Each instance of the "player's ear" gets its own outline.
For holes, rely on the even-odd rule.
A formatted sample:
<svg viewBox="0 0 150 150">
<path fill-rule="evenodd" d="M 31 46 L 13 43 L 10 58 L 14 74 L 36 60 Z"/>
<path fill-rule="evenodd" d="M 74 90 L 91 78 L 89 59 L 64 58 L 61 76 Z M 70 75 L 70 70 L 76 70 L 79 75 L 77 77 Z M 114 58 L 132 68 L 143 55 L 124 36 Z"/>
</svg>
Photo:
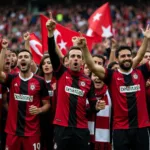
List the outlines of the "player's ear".
<svg viewBox="0 0 150 150">
<path fill-rule="evenodd" d="M 33 58 L 31 61 L 31 65 L 35 64 L 34 63 Z"/>
</svg>

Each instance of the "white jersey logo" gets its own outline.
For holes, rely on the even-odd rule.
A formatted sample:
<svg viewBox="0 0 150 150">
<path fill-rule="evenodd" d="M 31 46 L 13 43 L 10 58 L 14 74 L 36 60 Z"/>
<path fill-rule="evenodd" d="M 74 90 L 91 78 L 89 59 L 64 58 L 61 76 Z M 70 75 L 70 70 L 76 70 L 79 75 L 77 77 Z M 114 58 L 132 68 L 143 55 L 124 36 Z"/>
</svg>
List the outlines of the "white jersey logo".
<svg viewBox="0 0 150 150">
<path fill-rule="evenodd" d="M 127 86 L 120 86 L 120 93 L 130 93 L 140 91 L 141 89 L 140 90 L 140 85 L 138 83 L 137 85 Z"/>
<path fill-rule="evenodd" d="M 33 96 L 26 95 L 20 94 L 18 94 L 14 93 L 14 96 L 15 100 L 27 102 L 33 102 Z"/>
<path fill-rule="evenodd" d="M 65 86 L 65 91 L 68 93 L 72 94 L 83 97 L 84 93 L 85 92 L 79 89 L 68 86 Z"/>
</svg>

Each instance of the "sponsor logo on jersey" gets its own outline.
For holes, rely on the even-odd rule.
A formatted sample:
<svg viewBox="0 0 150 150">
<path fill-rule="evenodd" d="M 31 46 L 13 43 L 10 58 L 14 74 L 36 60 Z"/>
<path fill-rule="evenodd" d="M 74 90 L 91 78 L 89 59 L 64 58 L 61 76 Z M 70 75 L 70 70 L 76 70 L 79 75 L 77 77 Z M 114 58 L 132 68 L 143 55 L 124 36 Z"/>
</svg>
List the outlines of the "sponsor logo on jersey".
<svg viewBox="0 0 150 150">
<path fill-rule="evenodd" d="M 120 93 L 127 93 L 136 92 L 141 90 L 140 87 L 140 85 L 138 83 L 137 85 L 127 86 L 120 86 Z"/>
<path fill-rule="evenodd" d="M 18 94 L 14 93 L 14 96 L 15 100 L 27 102 L 33 102 L 33 96 L 28 95 Z"/>
<path fill-rule="evenodd" d="M 65 91 L 68 93 L 72 94 L 83 97 L 84 93 L 85 92 L 81 90 L 73 87 L 67 86 L 65 86 Z"/>
</svg>

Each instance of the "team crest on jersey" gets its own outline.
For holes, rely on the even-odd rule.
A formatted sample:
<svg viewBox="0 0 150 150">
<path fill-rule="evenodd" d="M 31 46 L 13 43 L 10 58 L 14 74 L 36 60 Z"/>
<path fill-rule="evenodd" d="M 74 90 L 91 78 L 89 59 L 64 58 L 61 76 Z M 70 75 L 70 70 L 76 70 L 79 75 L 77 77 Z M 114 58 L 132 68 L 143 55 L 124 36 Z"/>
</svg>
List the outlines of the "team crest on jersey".
<svg viewBox="0 0 150 150">
<path fill-rule="evenodd" d="M 133 73 L 133 78 L 136 79 L 138 79 L 138 75 L 135 73 L 134 75 Z"/>
<path fill-rule="evenodd" d="M 80 85 L 84 87 L 86 85 L 84 81 L 82 81 L 81 80 Z"/>
<path fill-rule="evenodd" d="M 35 85 L 33 84 L 31 84 L 30 87 L 31 90 L 34 90 L 35 89 Z"/>
</svg>

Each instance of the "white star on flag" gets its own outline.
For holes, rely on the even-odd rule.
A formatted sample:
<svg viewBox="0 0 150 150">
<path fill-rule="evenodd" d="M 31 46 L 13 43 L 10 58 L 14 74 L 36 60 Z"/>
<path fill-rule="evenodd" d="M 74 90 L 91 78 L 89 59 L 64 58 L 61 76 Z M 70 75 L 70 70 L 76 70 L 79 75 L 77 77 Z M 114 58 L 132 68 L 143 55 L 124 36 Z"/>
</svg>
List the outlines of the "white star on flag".
<svg viewBox="0 0 150 150">
<path fill-rule="evenodd" d="M 56 40 L 59 35 L 61 35 L 61 33 L 56 29 L 55 28 L 54 35 L 55 41 L 58 41 Z"/>
<path fill-rule="evenodd" d="M 60 44 L 59 42 L 58 45 L 59 45 L 61 50 L 64 49 L 66 49 L 66 46 L 67 42 L 64 42 L 62 39 Z"/>
<path fill-rule="evenodd" d="M 93 22 L 97 20 L 100 20 L 100 17 L 103 15 L 99 13 L 97 13 L 93 18 Z"/>
<path fill-rule="evenodd" d="M 102 37 L 106 37 L 107 38 L 112 36 L 111 30 L 111 26 L 109 25 L 106 29 L 103 25 L 102 27 L 103 33 L 102 32 Z"/>
</svg>

